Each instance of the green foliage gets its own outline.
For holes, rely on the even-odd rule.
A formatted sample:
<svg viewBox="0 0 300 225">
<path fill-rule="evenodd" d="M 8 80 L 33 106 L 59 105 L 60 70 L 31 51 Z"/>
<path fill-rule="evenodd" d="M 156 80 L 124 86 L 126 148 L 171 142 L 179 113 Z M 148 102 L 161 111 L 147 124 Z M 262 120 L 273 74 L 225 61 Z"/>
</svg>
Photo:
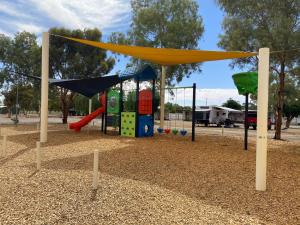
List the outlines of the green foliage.
<svg viewBox="0 0 300 225">
<path fill-rule="evenodd" d="M 300 84 L 297 80 L 296 78 L 291 78 L 287 80 L 285 88 L 285 99 L 283 107 L 283 113 L 287 120 L 286 127 L 287 128 L 288 128 L 292 119 L 299 116 L 300 114 Z"/>
<path fill-rule="evenodd" d="M 79 94 L 74 97 L 74 108 L 76 112 L 76 114 L 81 115 L 87 115 L 89 111 L 89 98 L 88 98 L 84 96 Z M 94 111 L 98 108 L 100 107 L 100 103 L 97 95 L 96 95 L 92 97 L 92 111 Z"/>
<path fill-rule="evenodd" d="M 108 58 L 105 50 L 85 45 L 55 36 L 51 36 L 50 43 L 50 77 L 58 79 L 66 79 L 94 77 L 102 76 L 110 72 L 115 63 L 114 59 L 110 57 Z M 71 30 L 63 28 L 52 28 L 48 31 L 53 34 L 97 41 L 101 41 L 102 36 L 101 32 L 97 29 Z M 57 88 L 60 95 L 60 107 L 63 114 L 63 122 L 66 123 L 69 110 L 72 106 L 75 93 L 63 88 Z M 83 109 L 80 105 L 80 111 Z"/>
<path fill-rule="evenodd" d="M 242 105 L 237 101 L 236 101 L 231 98 L 229 99 L 224 103 L 221 105 L 224 107 L 232 108 L 233 109 L 240 110 L 242 109 Z"/>
<path fill-rule="evenodd" d="M 18 81 L 19 84 L 26 84 L 30 83 L 29 79 L 21 75 L 26 75 L 37 76 L 40 72 L 40 48 L 37 43 L 35 35 L 24 31 L 16 34 L 14 38 L 11 38 L 4 35 L 0 34 L 0 88 L 5 84 L 4 88 L 8 90 L 10 85 L 14 84 Z"/>
<path fill-rule="evenodd" d="M 183 113 L 185 111 L 192 111 L 192 108 L 189 106 L 182 106 L 178 104 L 174 103 L 167 102 L 166 104 L 165 102 L 165 110 L 169 113 Z"/>
<path fill-rule="evenodd" d="M 218 0 L 220 7 L 227 13 L 223 23 L 224 34 L 220 35 L 220 39 L 219 46 L 227 50 L 256 51 L 262 47 L 269 47 L 271 51 L 288 50 L 298 48 L 300 43 L 300 2 L 296 0 L 279 1 L 269 0 L 254 1 L 250 0 Z M 278 70 L 281 61 L 289 62 L 292 61 L 299 56 L 299 51 L 292 51 L 287 54 L 286 52 L 279 52 L 271 55 L 272 68 Z M 234 62 L 243 67 L 247 64 L 250 64 L 255 67 L 257 60 L 252 58 L 236 59 Z"/>
<path fill-rule="evenodd" d="M 190 0 L 131 0 L 132 14 L 132 19 L 131 28 L 127 35 L 120 33 L 113 33 L 110 39 L 111 43 L 130 44 L 141 46 L 172 48 L 187 49 L 193 49 L 198 47 L 198 42 L 201 37 L 204 30 L 203 25 L 202 18 L 198 13 L 198 9 L 199 7 L 196 1 Z M 185 75 L 189 76 L 194 71 L 200 71 L 200 64 L 190 64 L 188 65 L 181 65 L 168 67 L 167 72 L 167 82 L 170 83 L 175 79 L 179 83 Z M 132 64 L 142 64 L 143 62 L 133 59 Z"/>
<path fill-rule="evenodd" d="M 18 89 L 18 102 L 19 106 L 18 110 L 23 112 L 25 113 L 34 109 L 37 107 L 37 101 L 34 101 L 35 97 L 34 89 L 33 89 L 32 85 L 28 84 L 29 85 L 16 86 L 18 85 L 13 85 L 10 90 L 3 91 L 2 94 L 5 96 L 4 103 L 8 108 L 11 112 L 13 108 L 14 110 L 12 111 L 16 111 L 15 110 L 17 95 L 17 87 Z"/>
<path fill-rule="evenodd" d="M 105 50 L 85 45 L 72 41 L 54 36 L 51 36 L 50 41 L 50 77 L 60 79 L 82 78 L 100 76 L 107 74 L 113 67 L 115 62 L 113 58 L 110 57 L 108 58 Z M 97 29 L 71 30 L 63 28 L 52 28 L 48 31 L 52 34 L 72 37 L 91 40 L 97 41 L 101 41 L 102 33 Z"/>
<path fill-rule="evenodd" d="M 255 51 L 263 47 L 269 47 L 271 52 L 274 51 L 270 56 L 270 62 L 271 74 L 276 74 L 277 77 L 275 85 L 279 86 L 276 88 L 277 93 L 271 93 L 271 95 L 277 95 L 275 104 L 276 126 L 275 139 L 281 139 L 281 129 L 284 95 L 285 79 L 289 71 L 293 71 L 294 67 L 299 66 L 300 50 L 294 50 L 300 47 L 300 0 L 288 0 L 284 1 L 264 0 L 257 1 L 247 0 L 217 0 L 218 4 L 226 13 L 223 23 L 224 34 L 220 35 L 220 39 L 219 46 L 226 50 Z M 257 70 L 257 57 L 249 57 L 251 58 L 235 59 L 231 65 L 254 70 Z"/>
</svg>

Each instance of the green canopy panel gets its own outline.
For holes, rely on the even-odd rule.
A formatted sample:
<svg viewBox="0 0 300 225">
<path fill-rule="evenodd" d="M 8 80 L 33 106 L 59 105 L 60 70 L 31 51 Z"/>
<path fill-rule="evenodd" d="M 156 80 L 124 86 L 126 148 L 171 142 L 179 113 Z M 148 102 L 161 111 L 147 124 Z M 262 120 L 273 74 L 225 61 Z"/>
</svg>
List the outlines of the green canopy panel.
<svg viewBox="0 0 300 225">
<path fill-rule="evenodd" d="M 238 73 L 233 75 L 232 77 L 240 95 L 252 94 L 256 94 L 257 93 L 258 83 L 258 73 L 256 72 L 244 72 L 242 73 Z"/>
</svg>

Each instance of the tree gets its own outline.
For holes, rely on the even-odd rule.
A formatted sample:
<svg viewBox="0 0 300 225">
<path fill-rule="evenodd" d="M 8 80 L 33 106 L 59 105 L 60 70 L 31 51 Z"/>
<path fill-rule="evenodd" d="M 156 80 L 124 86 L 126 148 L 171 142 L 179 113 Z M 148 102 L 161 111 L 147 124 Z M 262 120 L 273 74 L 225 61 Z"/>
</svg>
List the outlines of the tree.
<svg viewBox="0 0 300 225">
<path fill-rule="evenodd" d="M 198 42 L 201 37 L 204 30 L 201 16 L 199 16 L 198 11 L 199 6 L 196 1 L 190 0 L 131 0 L 132 14 L 132 20 L 131 27 L 126 36 L 125 34 L 119 33 L 113 33 L 110 38 L 111 42 L 122 44 L 131 44 L 140 46 L 186 49 L 193 49 L 198 47 Z M 188 65 L 169 66 L 167 70 L 167 81 L 169 84 L 173 81 L 174 77 L 179 83 L 185 75 L 189 76 L 192 72 L 197 70 L 200 71 L 200 64 L 190 64 Z M 139 60 L 133 58 L 132 63 L 138 65 L 144 63 Z"/>
<path fill-rule="evenodd" d="M 35 76 L 40 73 L 40 48 L 37 43 L 36 36 L 28 32 L 24 31 L 16 34 L 14 38 L 8 37 L 0 33 L 0 87 L 5 86 L 4 88 L 8 90 L 10 85 L 18 83 L 21 85 L 30 83 L 27 78 L 22 75 L 28 75 Z"/>
<path fill-rule="evenodd" d="M 32 83 L 27 77 L 22 75 L 37 76 L 40 72 L 40 48 L 37 43 L 36 36 L 28 32 L 24 31 L 25 32 L 17 33 L 13 38 L 0 34 L 0 88 L 3 87 L 3 93 L 5 97 L 5 103 L 9 108 L 10 113 L 12 108 L 16 103 L 16 92 L 18 86 L 19 92 L 19 103 L 22 109 L 26 114 L 26 111 L 30 110 L 33 105 L 36 101 L 35 97 L 39 89 L 34 88 L 35 83 Z"/>
<path fill-rule="evenodd" d="M 113 67 L 115 62 L 112 57 L 107 57 L 106 51 L 101 49 L 88 46 L 62 38 L 51 36 L 50 43 L 50 55 L 49 59 L 50 69 L 50 78 L 61 79 L 84 78 L 102 76 L 108 73 Z M 71 30 L 60 28 L 52 28 L 48 31 L 52 34 L 79 38 L 97 41 L 101 41 L 102 33 L 97 29 Z M 67 123 L 68 111 L 73 104 L 73 100 L 75 93 L 63 88 L 57 88 L 60 98 L 60 106 L 63 116 L 63 123 Z"/>
<path fill-rule="evenodd" d="M 86 97 L 82 95 L 76 95 L 74 98 L 74 108 L 76 112 L 76 114 L 83 115 L 87 115 L 89 111 L 89 99 Z M 100 103 L 97 95 L 96 95 L 92 97 L 92 111 L 93 111 L 100 107 Z"/>
<path fill-rule="evenodd" d="M 294 118 L 299 116 L 300 114 L 300 84 L 297 80 L 296 78 L 291 78 L 286 81 L 285 92 L 285 100 L 283 106 L 283 114 L 286 118 L 286 122 L 285 127 L 286 129 L 289 128 L 291 122 Z"/>
<path fill-rule="evenodd" d="M 269 47 L 272 53 L 270 59 L 270 63 L 271 73 L 275 73 L 278 78 L 278 87 L 276 106 L 276 126 L 275 139 L 281 139 L 282 112 L 283 108 L 284 95 L 286 72 L 295 66 L 295 63 L 300 53 L 295 49 L 299 48 L 300 42 L 300 0 L 294 0 L 277 1 L 269 0 L 254 1 L 248 0 L 218 0 L 218 4 L 226 13 L 223 23 L 224 34 L 220 36 L 219 46 L 227 50 L 256 51 L 262 47 Z M 234 60 L 232 66 L 239 66 L 253 69 L 257 69 L 257 57 Z"/>
<path fill-rule="evenodd" d="M 16 99 L 17 87 L 18 89 L 18 104 L 19 106 L 18 111 L 23 111 L 24 114 L 27 114 L 27 112 L 35 109 L 35 101 L 32 100 L 35 98 L 34 89 L 33 87 L 30 83 L 26 85 L 19 86 L 15 85 L 11 86 L 11 88 L 12 89 L 1 92 L 5 96 L 4 103 L 8 108 L 9 114 L 13 112 L 15 112 L 16 106 Z"/>
<path fill-rule="evenodd" d="M 233 109 L 240 110 L 242 109 L 242 105 L 237 101 L 236 101 L 231 98 L 229 99 L 224 103 L 221 105 L 224 107 L 232 108 Z"/>
</svg>

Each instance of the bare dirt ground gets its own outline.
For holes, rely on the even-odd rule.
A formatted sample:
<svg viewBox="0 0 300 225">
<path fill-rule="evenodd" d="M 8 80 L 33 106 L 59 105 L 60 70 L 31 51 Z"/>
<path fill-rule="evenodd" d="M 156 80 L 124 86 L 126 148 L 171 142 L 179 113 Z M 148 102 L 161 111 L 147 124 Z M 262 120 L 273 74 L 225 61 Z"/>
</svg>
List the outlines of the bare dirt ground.
<svg viewBox="0 0 300 225">
<path fill-rule="evenodd" d="M 37 172 L 35 168 L 35 143 L 39 138 L 39 134 L 36 130 L 36 125 L 5 126 L 9 135 L 7 154 L 0 159 L 0 224 L 300 224 L 300 144 L 292 141 L 269 141 L 267 192 L 255 192 L 255 143 L 250 139 L 250 151 L 242 151 L 242 139 L 201 132 L 196 138 L 196 142 L 191 142 L 189 136 L 185 137 L 169 135 L 156 135 L 152 138 L 127 138 L 111 135 L 103 135 L 94 127 L 84 129 L 79 133 L 67 130 L 65 125 L 49 124 L 49 143 L 43 145 L 42 170 Z M 96 192 L 91 191 L 93 152 L 97 148 L 100 152 L 100 168 L 99 187 Z"/>
</svg>

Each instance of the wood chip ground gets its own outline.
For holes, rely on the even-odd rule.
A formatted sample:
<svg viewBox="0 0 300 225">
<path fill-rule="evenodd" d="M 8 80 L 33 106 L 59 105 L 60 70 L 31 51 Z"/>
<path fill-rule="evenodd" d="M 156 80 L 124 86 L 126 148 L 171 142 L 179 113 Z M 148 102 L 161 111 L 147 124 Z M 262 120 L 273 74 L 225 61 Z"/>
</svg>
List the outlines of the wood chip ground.
<svg viewBox="0 0 300 225">
<path fill-rule="evenodd" d="M 67 130 L 61 125 L 50 125 L 48 143 L 42 146 L 42 171 L 35 172 L 35 144 L 39 137 L 35 126 L 24 125 L 16 127 L 7 127 L 8 135 L 7 156 L 0 158 L 0 224 L 195 224 L 300 224 L 300 146 L 289 142 L 269 141 L 267 192 L 255 192 L 255 143 L 251 141 L 249 151 L 243 151 L 242 140 L 229 137 L 206 135 L 198 135 L 194 143 L 190 141 L 190 137 L 184 137 L 169 135 L 156 135 L 152 138 L 127 138 L 102 134 L 93 128 L 89 132 L 86 128 L 79 133 Z M 100 164 L 99 187 L 97 191 L 91 191 L 92 180 L 93 152 L 96 148 L 100 151 Z"/>
</svg>

